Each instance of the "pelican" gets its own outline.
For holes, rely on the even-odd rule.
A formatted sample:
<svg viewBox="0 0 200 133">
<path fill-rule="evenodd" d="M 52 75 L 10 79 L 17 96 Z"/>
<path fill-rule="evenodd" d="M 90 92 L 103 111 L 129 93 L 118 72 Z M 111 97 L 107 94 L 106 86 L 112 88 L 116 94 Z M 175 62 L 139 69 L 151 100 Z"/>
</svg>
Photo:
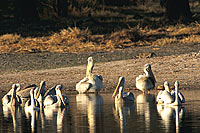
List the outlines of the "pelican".
<svg viewBox="0 0 200 133">
<path fill-rule="evenodd" d="M 69 105 L 69 100 L 67 96 L 63 95 L 62 94 L 61 90 L 63 86 L 61 85 L 57 85 L 55 89 L 56 91 L 56 95 L 47 95 L 44 100 L 44 105 L 45 109 L 47 107 L 63 107 L 67 105 L 68 103 Z"/>
<path fill-rule="evenodd" d="M 118 84 L 114 92 L 112 97 L 115 97 L 115 102 L 117 102 L 123 100 L 125 102 L 133 102 L 134 100 L 134 96 L 132 92 L 124 92 L 125 78 L 124 77 L 120 77 L 119 80 Z M 118 95 L 116 95 L 117 91 L 119 91 Z"/>
<path fill-rule="evenodd" d="M 30 92 L 30 97 L 31 99 L 26 102 L 25 105 L 25 111 L 39 110 L 40 110 L 40 107 L 38 103 L 36 106 L 37 101 L 34 96 L 34 89 L 31 89 Z"/>
<path fill-rule="evenodd" d="M 136 87 L 144 93 L 147 91 L 148 91 L 148 94 L 152 88 L 153 89 L 154 89 L 156 81 L 156 80 L 153 73 L 151 69 L 151 65 L 149 64 L 145 64 L 144 66 L 144 70 L 145 74 L 141 75 L 140 74 L 137 78 L 136 76 Z"/>
<path fill-rule="evenodd" d="M 8 106 L 17 106 L 21 105 L 22 101 L 20 97 L 21 96 L 16 95 L 16 92 L 19 86 L 17 85 L 19 84 L 14 84 L 13 83 L 12 88 L 2 99 L 2 104 Z"/>
<path fill-rule="evenodd" d="M 103 78 L 101 75 L 95 75 L 92 73 L 94 66 L 93 58 L 91 57 L 89 57 L 88 60 L 87 68 L 86 73 L 86 77 L 82 79 L 79 83 L 76 84 L 76 89 L 79 93 L 92 92 L 99 92 L 103 87 L 103 82 L 102 84 Z"/>
<path fill-rule="evenodd" d="M 157 96 L 157 99 L 156 100 L 158 104 L 164 104 L 162 103 L 167 104 L 172 103 L 174 100 L 169 91 L 169 83 L 170 82 L 166 81 L 165 80 L 164 85 L 165 90 L 159 92 Z"/>
<path fill-rule="evenodd" d="M 170 103 L 166 103 L 165 105 L 174 106 L 181 106 L 182 104 L 178 97 L 179 85 L 179 81 L 177 81 L 174 83 L 175 89 L 175 98 L 174 102 Z"/>
<path fill-rule="evenodd" d="M 178 99 L 181 103 L 185 103 L 185 99 L 183 95 L 179 90 L 178 93 Z M 172 96 L 175 101 L 176 91 L 175 90 L 172 90 L 171 93 Z M 177 88 L 178 86 L 178 91 L 179 89 L 179 82 Z"/>
</svg>

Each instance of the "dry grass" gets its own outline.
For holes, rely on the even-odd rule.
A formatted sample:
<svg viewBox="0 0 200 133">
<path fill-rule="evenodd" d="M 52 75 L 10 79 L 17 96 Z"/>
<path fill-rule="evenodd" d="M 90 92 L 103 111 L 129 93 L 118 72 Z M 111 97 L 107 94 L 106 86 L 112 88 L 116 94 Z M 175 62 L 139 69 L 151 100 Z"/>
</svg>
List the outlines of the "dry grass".
<svg viewBox="0 0 200 133">
<path fill-rule="evenodd" d="M 158 4 L 147 3 L 146 5 L 128 6 L 105 6 L 103 7 L 99 6 L 97 10 L 92 11 L 92 8 L 86 6 L 80 10 L 71 5 L 69 8 L 70 12 L 73 17 L 66 19 L 70 22 L 61 21 L 54 27 L 51 25 L 54 29 L 57 25 L 61 30 L 51 31 L 45 31 L 49 28 L 45 24 L 33 27 L 35 25 L 23 25 L 17 30 L 13 32 L 12 30 L 16 28 L 12 22 L 9 26 L 6 21 L 7 30 L 5 27 L 6 32 L 2 32 L 0 38 L 0 53 L 27 53 L 50 52 L 71 52 L 75 53 L 78 52 L 101 51 L 110 51 L 118 49 L 131 48 L 138 46 L 144 46 L 148 45 L 159 46 L 182 43 L 185 44 L 199 44 L 200 36 L 200 21 L 192 23 L 188 25 L 179 24 L 175 25 L 170 25 L 163 21 L 162 17 L 164 10 Z M 198 21 L 200 17 L 198 14 L 200 5 L 196 3 L 190 4 L 194 19 Z M 79 20 L 83 18 L 87 17 L 89 11 L 92 16 L 97 22 L 84 23 L 78 24 Z M 75 25 L 68 28 L 60 28 L 62 24 L 66 27 L 66 25 Z M 34 30 L 30 30 L 31 27 Z M 34 29 L 39 29 L 35 31 Z"/>
<path fill-rule="evenodd" d="M 53 34 L 49 36 L 39 37 L 23 37 L 17 34 L 7 34 L 0 36 L 0 53 L 23 53 L 46 52 L 74 52 L 74 53 L 78 52 L 99 51 L 109 51 L 117 49 L 121 49 L 138 46 L 151 45 L 158 45 L 158 46 L 171 44 L 184 43 L 198 44 L 200 39 L 200 24 L 196 22 L 191 24 L 187 26 L 181 25 L 172 26 L 164 28 L 152 29 L 148 28 L 144 28 L 134 27 L 136 28 L 123 29 L 119 31 L 108 34 L 102 35 L 92 35 L 90 31 L 87 29 L 82 30 L 76 27 L 73 28 L 63 29 L 59 32 Z"/>
</svg>

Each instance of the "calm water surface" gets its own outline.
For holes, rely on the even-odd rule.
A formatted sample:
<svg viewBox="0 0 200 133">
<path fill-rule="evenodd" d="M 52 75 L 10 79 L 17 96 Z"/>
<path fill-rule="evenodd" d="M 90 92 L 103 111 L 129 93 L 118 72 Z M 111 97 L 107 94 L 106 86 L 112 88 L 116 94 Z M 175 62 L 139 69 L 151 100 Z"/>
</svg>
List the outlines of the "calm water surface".
<svg viewBox="0 0 200 133">
<path fill-rule="evenodd" d="M 114 100 L 112 98 L 112 94 L 106 94 L 96 95 L 92 94 L 86 95 L 81 94 L 75 95 L 69 95 L 70 103 L 69 107 L 62 109 L 45 109 L 38 112 L 25 112 L 23 108 L 8 108 L 0 106 L 0 132 L 4 133 L 5 132 L 53 132 L 51 133 L 60 132 L 93 132 L 152 132 L 200 132 L 200 90 L 186 91 L 182 91 L 186 99 L 186 103 L 181 107 L 173 107 L 157 106 L 155 103 L 155 94 L 145 95 L 139 93 L 135 93 L 135 104 L 128 104 L 124 105 L 114 104 Z"/>
</svg>

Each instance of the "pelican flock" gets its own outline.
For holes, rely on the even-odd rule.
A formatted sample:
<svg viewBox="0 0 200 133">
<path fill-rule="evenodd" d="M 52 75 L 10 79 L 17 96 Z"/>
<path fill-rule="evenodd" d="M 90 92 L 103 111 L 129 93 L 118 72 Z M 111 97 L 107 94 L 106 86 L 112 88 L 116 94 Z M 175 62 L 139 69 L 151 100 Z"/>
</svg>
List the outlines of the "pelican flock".
<svg viewBox="0 0 200 133">
<path fill-rule="evenodd" d="M 24 106 L 25 111 L 33 112 L 36 111 L 41 111 L 45 109 L 47 110 L 52 109 L 64 108 L 68 106 L 70 101 L 66 95 L 62 94 L 63 86 L 61 85 L 56 85 L 49 89 L 46 86 L 46 81 L 41 81 L 39 86 L 34 84 L 32 84 L 22 89 L 20 84 L 13 84 L 11 89 L 6 93 L 2 99 L 2 104 L 5 108 L 16 107 Z M 97 93 L 102 90 L 103 86 L 103 78 L 101 75 L 97 75 L 93 74 L 94 64 L 93 58 L 90 56 L 87 60 L 87 64 L 86 73 L 85 77 L 75 85 L 76 90 L 78 93 L 86 93 L 88 92 Z M 174 90 L 170 91 L 169 81 L 164 81 L 164 86 L 165 90 L 159 92 L 156 99 L 157 105 L 162 107 L 165 106 L 176 106 L 174 107 L 180 106 L 185 103 L 185 99 L 183 95 L 179 90 L 179 81 L 177 80 L 174 84 Z M 136 101 L 138 104 L 141 102 L 140 97 L 148 97 L 151 89 L 152 91 L 155 87 L 156 80 L 151 68 L 151 64 L 144 64 L 144 74 L 137 76 L 135 82 L 136 88 L 143 92 L 143 94 L 137 96 Z M 131 92 L 124 92 L 125 86 L 125 77 L 120 77 L 117 85 L 112 96 L 115 100 L 115 104 L 120 103 L 134 103 L 135 101 L 134 94 Z M 140 109 L 138 105 L 138 110 Z M 148 94 L 144 93 L 148 92 Z M 78 95 L 84 95 L 80 94 Z"/>
</svg>

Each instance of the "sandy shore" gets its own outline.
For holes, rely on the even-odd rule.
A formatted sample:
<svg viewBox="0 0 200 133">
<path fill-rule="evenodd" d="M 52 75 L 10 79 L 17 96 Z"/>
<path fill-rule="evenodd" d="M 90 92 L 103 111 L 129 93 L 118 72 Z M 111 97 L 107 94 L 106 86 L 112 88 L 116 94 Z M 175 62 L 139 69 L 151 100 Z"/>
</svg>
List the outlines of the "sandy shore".
<svg viewBox="0 0 200 133">
<path fill-rule="evenodd" d="M 180 87 L 186 89 L 199 89 L 200 74 L 199 70 L 200 66 L 200 56 L 194 56 L 194 53 L 188 53 L 190 54 L 185 54 L 165 56 L 159 57 L 158 56 L 150 58 L 139 58 L 129 59 L 117 61 L 103 62 L 95 63 L 94 74 L 99 74 L 103 76 L 103 82 L 104 86 L 102 92 L 112 92 L 118 81 L 119 76 L 124 76 L 126 79 L 126 83 L 125 88 L 132 90 L 135 89 L 135 79 L 138 75 L 143 74 L 143 68 L 144 64 L 148 63 L 152 65 L 152 69 L 157 81 L 156 86 L 163 84 L 164 81 L 168 80 L 172 87 L 176 79 L 180 81 Z M 63 84 L 65 89 L 65 93 L 76 93 L 75 88 L 76 83 L 80 81 L 85 75 L 86 64 L 82 65 L 59 68 L 46 69 L 38 70 L 25 70 L 17 72 L 9 72 L 7 71 L 0 75 L 0 88 L 1 94 L 5 94 L 11 87 L 13 83 L 20 83 L 24 87 L 30 84 L 39 84 L 44 79 L 47 83 L 47 87 L 51 87 L 57 84 Z"/>
</svg>

